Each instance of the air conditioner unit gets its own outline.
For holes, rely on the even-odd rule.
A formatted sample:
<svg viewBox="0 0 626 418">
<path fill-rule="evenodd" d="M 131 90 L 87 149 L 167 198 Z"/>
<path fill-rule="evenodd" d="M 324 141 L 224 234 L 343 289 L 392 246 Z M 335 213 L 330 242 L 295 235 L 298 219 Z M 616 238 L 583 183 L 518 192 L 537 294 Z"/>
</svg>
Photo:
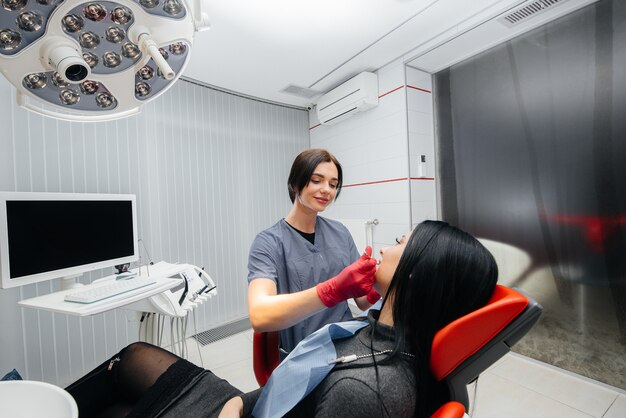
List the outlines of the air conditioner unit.
<svg viewBox="0 0 626 418">
<path fill-rule="evenodd" d="M 321 97 L 316 104 L 317 108 L 317 115 L 321 124 L 333 124 L 341 121 L 356 113 L 378 106 L 378 83 L 376 74 L 369 72 L 363 72 L 337 87 Z"/>
</svg>

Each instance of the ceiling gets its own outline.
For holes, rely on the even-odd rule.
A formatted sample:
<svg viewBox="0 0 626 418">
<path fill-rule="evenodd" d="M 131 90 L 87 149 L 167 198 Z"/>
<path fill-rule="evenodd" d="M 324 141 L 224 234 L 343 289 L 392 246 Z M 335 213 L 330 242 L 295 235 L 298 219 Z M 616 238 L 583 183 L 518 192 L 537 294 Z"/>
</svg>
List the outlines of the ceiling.
<svg viewBox="0 0 626 418">
<path fill-rule="evenodd" d="M 270 101 L 303 107 L 315 102 L 315 94 L 324 93 L 362 71 L 373 71 L 397 59 L 419 68 L 419 57 L 428 53 L 512 9 L 533 1 L 519 0 L 323 0 L 308 1 L 287 0 L 205 0 L 205 8 L 211 21 L 211 30 L 196 34 L 191 58 L 183 76 L 210 85 Z M 282 92 L 289 85 L 308 89 L 309 97 Z M 456 55 L 467 55 L 467 51 L 448 48 L 446 62 L 455 62 Z M 563 5 L 589 2 L 589 0 L 560 0 Z M 432 70 L 437 65 L 431 65 L 426 71 Z"/>
</svg>

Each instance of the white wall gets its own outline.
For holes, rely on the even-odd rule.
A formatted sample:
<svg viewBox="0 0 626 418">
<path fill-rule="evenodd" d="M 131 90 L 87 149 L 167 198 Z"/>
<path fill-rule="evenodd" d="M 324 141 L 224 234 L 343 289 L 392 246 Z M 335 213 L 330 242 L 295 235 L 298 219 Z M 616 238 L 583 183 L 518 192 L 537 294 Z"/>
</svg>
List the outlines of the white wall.
<svg viewBox="0 0 626 418">
<path fill-rule="evenodd" d="M 379 107 L 356 115 L 335 125 L 319 125 L 314 111 L 310 112 L 311 147 L 326 148 L 338 158 L 344 170 L 344 187 L 339 198 L 324 215 L 336 219 L 378 219 L 380 223 L 374 230 L 374 250 L 393 243 L 395 238 L 407 232 L 411 226 L 425 219 L 434 219 L 436 215 L 434 148 L 431 83 L 430 75 L 411 68 L 406 68 L 402 61 L 398 60 L 378 70 L 379 96 Z M 413 163 L 420 154 L 426 154 L 430 163 L 430 179 L 411 179 L 417 176 Z"/>
<path fill-rule="evenodd" d="M 148 104 L 140 116 L 107 123 L 68 123 L 40 117 L 15 106 L 15 92 L 8 82 L 0 77 L 0 110 L 3 132 L 0 136 L 0 190 L 19 191 L 135 193 L 138 201 L 139 232 L 153 260 L 189 262 L 206 268 L 218 285 L 218 295 L 198 310 L 198 332 L 247 315 L 246 298 L 247 252 L 254 235 L 284 215 L 291 208 L 285 183 L 293 157 L 309 145 L 307 114 L 303 111 L 254 101 L 180 81 L 160 98 Z M 66 385 L 130 342 L 137 340 L 138 328 L 135 315 L 122 310 L 81 318 L 17 307 L 17 302 L 21 299 L 48 293 L 60 288 L 58 280 L 0 291 L 0 375 L 14 367 L 26 378 Z M 111 269 L 86 275 L 85 282 L 111 273 Z"/>
<path fill-rule="evenodd" d="M 411 211 L 412 223 L 415 224 L 427 219 L 438 219 L 436 190 L 437 156 L 435 152 L 434 121 L 434 102 L 432 90 L 432 76 L 422 71 L 406 66 L 406 83 L 408 126 L 411 196 Z M 426 156 L 426 165 L 421 173 L 417 170 L 421 154 Z"/>
</svg>

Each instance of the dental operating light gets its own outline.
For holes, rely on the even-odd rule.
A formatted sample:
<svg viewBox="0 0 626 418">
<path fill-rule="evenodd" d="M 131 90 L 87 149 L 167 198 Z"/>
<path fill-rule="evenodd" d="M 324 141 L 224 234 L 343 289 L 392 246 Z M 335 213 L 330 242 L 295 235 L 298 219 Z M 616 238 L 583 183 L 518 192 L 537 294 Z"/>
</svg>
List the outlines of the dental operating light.
<svg viewBox="0 0 626 418">
<path fill-rule="evenodd" d="M 106 121 L 137 114 L 143 104 L 159 96 L 178 79 L 189 59 L 194 33 L 209 28 L 207 15 L 202 12 L 201 0 L 114 0 L 96 1 L 74 0 L 0 0 L 0 67 L 5 77 L 16 87 L 18 104 L 34 112 L 59 119 L 75 121 Z"/>
</svg>

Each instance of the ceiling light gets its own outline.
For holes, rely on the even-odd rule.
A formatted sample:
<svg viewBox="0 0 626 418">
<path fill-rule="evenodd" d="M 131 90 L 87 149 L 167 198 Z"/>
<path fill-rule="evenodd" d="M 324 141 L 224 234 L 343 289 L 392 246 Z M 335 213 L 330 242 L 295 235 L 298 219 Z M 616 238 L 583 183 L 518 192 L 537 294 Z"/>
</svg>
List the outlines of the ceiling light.
<svg viewBox="0 0 626 418">
<path fill-rule="evenodd" d="M 7 79 L 16 87 L 18 104 L 28 109 L 44 115 L 66 120 L 83 121 L 110 120 L 137 114 L 144 103 L 157 97 L 174 84 L 188 62 L 195 32 L 209 28 L 208 18 L 202 11 L 201 0 L 114 0 L 96 1 L 74 0 L 0 0 L 0 68 Z"/>
</svg>

